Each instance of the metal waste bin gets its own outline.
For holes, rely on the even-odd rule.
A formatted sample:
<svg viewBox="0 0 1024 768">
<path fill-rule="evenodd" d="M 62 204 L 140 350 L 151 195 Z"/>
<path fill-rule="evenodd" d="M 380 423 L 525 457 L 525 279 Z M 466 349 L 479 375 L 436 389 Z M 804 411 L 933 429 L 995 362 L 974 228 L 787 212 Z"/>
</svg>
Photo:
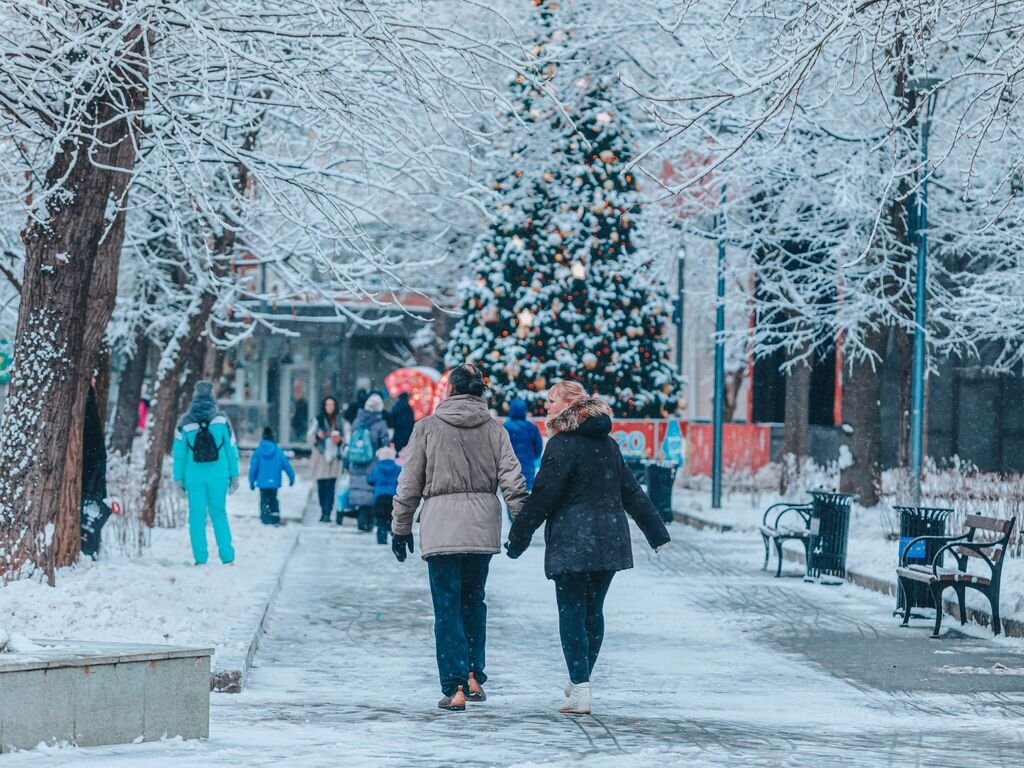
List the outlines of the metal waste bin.
<svg viewBox="0 0 1024 768">
<path fill-rule="evenodd" d="M 648 461 L 645 465 L 645 470 L 647 493 L 659 515 L 665 523 L 671 523 L 674 519 L 672 507 L 672 495 L 676 465 L 670 462 Z"/>
<path fill-rule="evenodd" d="M 807 578 L 818 578 L 826 575 L 844 580 L 846 575 L 846 561 L 851 505 L 857 495 L 827 491 L 811 491 L 812 502 L 809 551 L 807 567 Z"/>
<path fill-rule="evenodd" d="M 647 480 L 646 473 L 646 468 L 647 460 L 641 457 L 624 455 L 624 460 L 627 468 L 633 473 L 639 484 L 646 485 Z"/>
<path fill-rule="evenodd" d="M 946 537 L 947 518 L 953 510 L 946 508 L 936 508 L 901 506 L 893 507 L 900 514 L 900 536 L 898 553 L 901 561 L 905 551 L 907 552 L 907 564 L 931 564 L 945 542 L 941 540 L 918 541 L 907 551 L 912 540 L 921 536 Z M 927 584 L 913 581 L 910 586 L 909 595 L 905 595 L 901 584 L 897 589 L 897 604 L 895 613 L 902 613 L 906 606 L 906 600 L 909 596 L 911 608 L 927 608 L 935 610 L 935 606 L 931 591 Z M 938 563 L 942 566 L 942 558 Z"/>
</svg>

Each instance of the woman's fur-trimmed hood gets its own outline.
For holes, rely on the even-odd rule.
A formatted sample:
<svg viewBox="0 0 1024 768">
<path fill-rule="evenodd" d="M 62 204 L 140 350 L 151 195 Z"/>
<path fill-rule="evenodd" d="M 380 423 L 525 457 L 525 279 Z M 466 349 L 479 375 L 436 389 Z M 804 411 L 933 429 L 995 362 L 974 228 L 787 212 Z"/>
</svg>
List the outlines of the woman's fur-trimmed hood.
<svg viewBox="0 0 1024 768">
<path fill-rule="evenodd" d="M 590 419 L 598 417 L 605 417 L 600 421 L 607 422 L 599 425 L 604 434 L 610 433 L 613 414 L 611 407 L 603 400 L 595 397 L 585 397 L 574 402 L 558 413 L 548 418 L 546 422 L 547 432 L 549 437 L 562 432 L 577 432 Z"/>
</svg>

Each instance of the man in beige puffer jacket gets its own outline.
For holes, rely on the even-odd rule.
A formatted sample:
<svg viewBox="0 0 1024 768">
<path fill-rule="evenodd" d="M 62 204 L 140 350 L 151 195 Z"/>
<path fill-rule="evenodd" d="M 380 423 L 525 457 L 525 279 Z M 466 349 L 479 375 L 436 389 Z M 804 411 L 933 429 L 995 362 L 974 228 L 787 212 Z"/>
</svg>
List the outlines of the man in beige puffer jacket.
<svg viewBox="0 0 1024 768">
<path fill-rule="evenodd" d="M 422 557 L 427 561 L 434 609 L 437 663 L 443 695 L 438 707 L 454 711 L 464 710 L 466 700 L 483 701 L 486 624 L 485 586 L 491 556 L 500 551 L 502 519 L 497 492 L 500 486 L 512 516 L 518 513 L 527 496 L 526 484 L 507 433 L 490 414 L 482 397 L 486 387 L 477 368 L 467 364 L 452 370 L 447 397 L 432 415 L 415 424 L 393 504 L 393 549 L 400 562 L 406 559 L 406 551 L 413 552 L 412 521 L 422 499 L 419 517 Z"/>
</svg>

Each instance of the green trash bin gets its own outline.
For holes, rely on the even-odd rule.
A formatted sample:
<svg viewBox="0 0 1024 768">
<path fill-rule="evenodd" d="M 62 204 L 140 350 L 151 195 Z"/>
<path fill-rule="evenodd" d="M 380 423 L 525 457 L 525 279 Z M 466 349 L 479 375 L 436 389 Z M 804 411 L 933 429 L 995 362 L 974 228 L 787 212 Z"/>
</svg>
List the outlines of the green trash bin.
<svg viewBox="0 0 1024 768">
<path fill-rule="evenodd" d="M 672 505 L 672 495 L 676 468 L 675 464 L 669 462 L 647 461 L 644 466 L 646 479 L 647 493 L 659 515 L 665 523 L 671 523 L 674 519 Z"/>
<path fill-rule="evenodd" d="M 954 510 L 946 508 L 895 506 L 894 510 L 900 514 L 899 564 L 905 554 L 907 564 L 918 564 L 929 565 L 933 563 L 939 551 L 945 543 L 947 518 Z M 909 595 L 905 595 L 901 583 L 897 589 L 897 604 L 895 614 L 903 615 L 908 597 L 912 608 L 936 609 L 931 591 L 927 584 L 919 582 L 911 582 Z M 918 542 L 908 549 L 911 541 L 921 536 L 940 537 Z M 944 565 L 941 556 L 938 561 L 939 566 Z M 924 617 L 911 613 L 918 618 Z"/>
<path fill-rule="evenodd" d="M 846 579 L 846 563 L 851 507 L 856 495 L 822 490 L 810 491 L 812 499 L 809 552 L 807 568 L 807 578 L 813 579 L 825 578 L 830 581 Z"/>
</svg>

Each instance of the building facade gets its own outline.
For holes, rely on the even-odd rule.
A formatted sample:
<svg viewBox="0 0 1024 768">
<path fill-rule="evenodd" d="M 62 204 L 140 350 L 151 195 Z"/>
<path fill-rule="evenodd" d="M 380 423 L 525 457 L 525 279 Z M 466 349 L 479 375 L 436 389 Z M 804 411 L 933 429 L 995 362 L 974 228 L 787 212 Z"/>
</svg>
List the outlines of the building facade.
<svg viewBox="0 0 1024 768">
<path fill-rule="evenodd" d="M 342 407 L 354 400 L 359 390 L 382 392 L 386 375 L 397 368 L 416 363 L 409 340 L 432 316 L 432 308 L 423 297 L 407 296 L 397 299 L 400 311 L 373 306 L 359 308 L 362 322 L 333 312 L 330 307 L 311 305 L 278 306 L 275 332 L 263 329 L 224 356 L 219 365 L 218 403 L 231 417 L 243 446 L 256 444 L 265 425 L 274 428 L 283 447 L 307 449 L 306 433 L 324 398 L 332 395 Z"/>
</svg>

